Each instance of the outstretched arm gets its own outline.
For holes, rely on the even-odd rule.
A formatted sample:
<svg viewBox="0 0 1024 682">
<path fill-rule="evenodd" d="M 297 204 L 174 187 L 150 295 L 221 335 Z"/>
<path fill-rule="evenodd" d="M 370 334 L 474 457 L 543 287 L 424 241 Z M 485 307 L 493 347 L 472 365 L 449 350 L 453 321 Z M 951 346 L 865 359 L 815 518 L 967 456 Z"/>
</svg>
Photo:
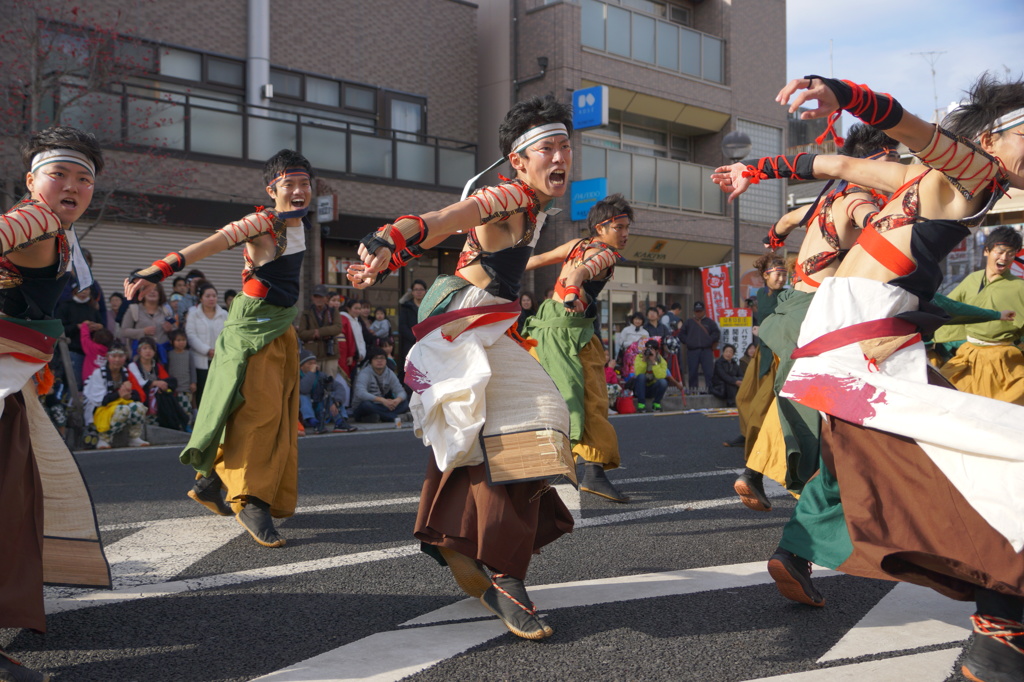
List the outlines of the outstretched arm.
<svg viewBox="0 0 1024 682">
<path fill-rule="evenodd" d="M 888 193 L 893 193 L 906 182 L 907 166 L 876 160 L 861 159 L 838 155 L 824 155 L 802 154 L 795 157 L 765 157 L 761 159 L 750 159 L 717 168 L 711 175 L 712 181 L 720 186 L 722 191 L 729 193 L 729 203 L 746 191 L 752 184 L 756 184 L 765 179 L 791 178 L 796 179 L 839 179 Z"/>
<path fill-rule="evenodd" d="M 793 114 L 806 102 L 813 100 L 818 102 L 817 108 L 804 111 L 800 118 L 806 120 L 828 117 L 842 109 L 849 111 L 869 125 L 885 130 L 888 135 L 915 151 L 925 148 L 931 140 L 935 130 L 935 126 L 902 109 L 898 102 L 888 94 L 875 93 L 865 86 L 846 81 L 813 76 L 792 80 L 782 88 L 776 98 L 777 102 L 784 106 L 788 105 L 788 111 Z"/>
<path fill-rule="evenodd" d="M 562 263 L 569 254 L 574 246 L 579 240 L 574 240 L 568 242 L 545 253 L 535 255 L 530 258 L 525 270 L 532 270 L 551 265 Z"/>
<path fill-rule="evenodd" d="M 265 209 L 228 224 L 203 240 L 187 246 L 179 252 L 173 252 L 155 262 L 150 266 L 136 271 L 124 280 L 124 288 L 127 298 L 132 301 L 136 296 L 140 297 L 165 278 L 183 269 L 188 264 L 193 264 L 203 259 L 238 245 L 252 240 L 261 235 L 283 228 L 284 222 L 277 213 Z"/>
</svg>

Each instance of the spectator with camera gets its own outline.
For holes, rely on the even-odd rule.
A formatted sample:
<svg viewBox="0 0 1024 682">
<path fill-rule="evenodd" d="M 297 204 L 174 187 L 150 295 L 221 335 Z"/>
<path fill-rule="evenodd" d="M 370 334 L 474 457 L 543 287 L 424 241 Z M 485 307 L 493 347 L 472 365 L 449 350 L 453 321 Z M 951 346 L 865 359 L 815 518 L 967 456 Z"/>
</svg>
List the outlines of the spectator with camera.
<svg viewBox="0 0 1024 682">
<path fill-rule="evenodd" d="M 637 409 L 640 413 L 646 410 L 648 396 L 651 400 L 653 411 L 658 412 L 662 410 L 661 401 L 668 387 L 668 366 L 667 362 L 660 352 L 660 344 L 657 340 L 651 339 L 646 342 L 644 352 L 634 361 L 634 375 L 633 391 L 637 401 Z"/>
<path fill-rule="evenodd" d="M 340 370 L 338 362 L 336 337 L 343 331 L 339 311 L 328 305 L 329 291 L 326 285 L 318 284 L 312 289 L 311 304 L 299 317 L 298 336 L 304 348 L 313 354 L 316 359 L 319 371 L 331 377 L 337 376 Z"/>
<path fill-rule="evenodd" d="M 300 371 L 299 395 L 300 417 L 307 433 L 344 432 L 353 432 L 359 430 L 349 424 L 346 406 L 349 399 L 349 388 L 344 380 L 329 376 L 319 370 L 315 354 L 303 348 L 299 353 Z"/>
<path fill-rule="evenodd" d="M 406 393 L 394 372 L 388 368 L 386 352 L 381 347 L 371 346 L 368 351 L 368 364 L 358 374 L 353 387 L 354 416 L 357 421 L 373 423 L 394 420 L 398 425 L 402 415 L 410 411 Z"/>
</svg>

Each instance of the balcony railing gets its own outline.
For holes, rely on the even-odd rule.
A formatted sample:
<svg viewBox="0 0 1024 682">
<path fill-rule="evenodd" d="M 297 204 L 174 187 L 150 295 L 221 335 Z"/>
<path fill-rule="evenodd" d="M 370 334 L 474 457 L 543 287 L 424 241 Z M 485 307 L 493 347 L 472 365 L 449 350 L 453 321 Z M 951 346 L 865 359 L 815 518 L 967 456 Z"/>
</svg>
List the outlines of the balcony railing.
<svg viewBox="0 0 1024 682">
<path fill-rule="evenodd" d="M 473 143 L 405 132 L 374 128 L 371 122 L 344 120 L 327 112 L 314 114 L 277 108 L 249 107 L 240 101 L 187 93 L 124 85 L 119 93 L 89 94 L 88 104 L 66 109 L 62 118 L 65 123 L 81 125 L 82 115 L 104 124 L 93 127 L 104 140 L 221 157 L 263 162 L 282 148 L 295 149 L 304 155 L 318 171 L 349 173 L 366 177 L 458 188 L 475 173 L 476 147 Z"/>
<path fill-rule="evenodd" d="M 582 42 L 586 47 L 716 83 L 724 83 L 724 41 L 716 37 L 616 5 L 594 0 L 581 0 Z"/>
<path fill-rule="evenodd" d="M 715 168 L 583 144 L 579 158 L 582 163 L 583 179 L 607 177 L 609 194 L 621 193 L 634 205 L 682 210 L 724 216 L 724 196 L 719 187 L 711 181 L 710 176 Z"/>
</svg>

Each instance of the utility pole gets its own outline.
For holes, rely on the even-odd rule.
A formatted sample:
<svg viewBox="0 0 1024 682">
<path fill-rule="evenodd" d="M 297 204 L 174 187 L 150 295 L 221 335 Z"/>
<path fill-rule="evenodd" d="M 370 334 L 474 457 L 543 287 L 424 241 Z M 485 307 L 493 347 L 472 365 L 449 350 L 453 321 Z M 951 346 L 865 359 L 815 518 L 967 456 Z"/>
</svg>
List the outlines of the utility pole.
<svg viewBox="0 0 1024 682">
<path fill-rule="evenodd" d="M 934 122 L 938 123 L 938 104 L 936 84 L 936 72 L 935 65 L 938 59 L 941 55 L 947 53 L 944 51 L 931 51 L 927 52 L 918 52 L 912 53 L 923 57 L 930 65 L 933 88 L 933 96 L 934 100 L 933 115 L 936 119 Z"/>
</svg>

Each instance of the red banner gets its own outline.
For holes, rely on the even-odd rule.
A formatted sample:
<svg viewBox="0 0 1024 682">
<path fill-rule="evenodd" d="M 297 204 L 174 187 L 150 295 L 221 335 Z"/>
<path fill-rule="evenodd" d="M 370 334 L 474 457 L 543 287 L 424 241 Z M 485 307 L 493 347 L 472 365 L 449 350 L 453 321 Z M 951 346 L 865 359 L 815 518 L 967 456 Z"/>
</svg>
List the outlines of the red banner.
<svg viewBox="0 0 1024 682">
<path fill-rule="evenodd" d="M 731 283 L 728 264 L 701 267 L 701 272 L 703 287 L 703 300 L 706 307 L 706 314 L 713 320 L 718 320 L 723 309 L 731 307 Z"/>
</svg>

